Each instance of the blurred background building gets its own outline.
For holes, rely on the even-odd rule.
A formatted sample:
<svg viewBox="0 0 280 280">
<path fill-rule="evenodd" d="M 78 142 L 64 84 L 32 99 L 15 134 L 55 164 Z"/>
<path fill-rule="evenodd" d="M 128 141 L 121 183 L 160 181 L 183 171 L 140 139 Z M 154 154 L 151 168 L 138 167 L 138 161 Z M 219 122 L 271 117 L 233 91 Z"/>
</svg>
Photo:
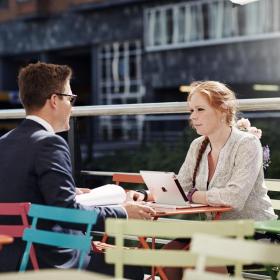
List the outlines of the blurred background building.
<svg viewBox="0 0 280 280">
<path fill-rule="evenodd" d="M 280 95 L 280 0 L 261 0 L 242 6 L 233 4 L 228 0 L 154 0 L 25 0 L 0 0 L 0 108 L 15 108 L 20 106 L 17 96 L 17 74 L 20 67 L 31 62 L 42 61 L 70 65 L 74 71 L 74 77 L 72 83 L 73 92 L 79 95 L 77 105 L 120 104 L 151 102 L 185 101 L 189 83 L 195 80 L 218 80 L 226 83 L 236 92 L 238 98 L 275 97 Z M 93 146 L 97 153 L 136 146 L 147 142 L 158 141 L 172 143 L 178 139 L 186 125 L 186 117 L 182 115 L 149 115 L 147 116 L 122 116 L 118 117 L 106 116 L 94 119 L 94 126 L 90 120 L 81 120 L 81 142 Z M 277 117 L 278 113 L 263 112 L 254 114 L 254 117 Z M 12 125 L 3 123 L 1 127 L 3 132 Z"/>
</svg>

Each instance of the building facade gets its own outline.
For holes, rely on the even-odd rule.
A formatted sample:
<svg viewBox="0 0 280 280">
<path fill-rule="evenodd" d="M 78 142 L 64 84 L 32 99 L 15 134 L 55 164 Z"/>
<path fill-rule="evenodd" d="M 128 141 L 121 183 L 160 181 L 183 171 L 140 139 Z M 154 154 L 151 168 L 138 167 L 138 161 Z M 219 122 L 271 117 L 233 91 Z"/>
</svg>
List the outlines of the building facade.
<svg viewBox="0 0 280 280">
<path fill-rule="evenodd" d="M 275 97 L 280 95 L 280 0 L 260 0 L 244 6 L 233 5 L 229 0 L 164 0 L 158 1 L 138 0 L 64 0 L 60 1 L 50 0 L 0 0 L 0 100 L 2 108 L 18 107 L 16 76 L 20 67 L 30 62 L 43 61 L 70 65 L 74 71 L 74 77 L 72 83 L 73 91 L 79 95 L 78 105 L 117 104 L 152 102 L 184 101 L 187 96 L 179 90 L 194 80 L 217 80 L 227 83 L 236 92 L 238 98 L 267 97 Z M 118 117 L 106 116 L 95 119 L 93 135 L 85 128 L 85 139 L 94 144 L 96 150 L 100 151 L 137 145 L 146 141 L 157 140 L 171 142 L 179 136 L 186 125 L 185 116 L 176 115 L 172 116 L 122 116 Z"/>
</svg>

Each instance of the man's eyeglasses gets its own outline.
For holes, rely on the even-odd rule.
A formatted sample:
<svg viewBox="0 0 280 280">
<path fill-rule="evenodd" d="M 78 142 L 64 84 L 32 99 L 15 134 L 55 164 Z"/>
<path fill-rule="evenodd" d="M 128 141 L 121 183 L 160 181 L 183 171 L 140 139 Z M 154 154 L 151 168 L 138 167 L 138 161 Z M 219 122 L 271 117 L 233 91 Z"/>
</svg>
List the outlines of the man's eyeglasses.
<svg viewBox="0 0 280 280">
<path fill-rule="evenodd" d="M 72 95 L 68 94 L 56 93 L 56 95 L 63 96 L 68 96 L 69 98 L 69 100 L 72 106 L 73 106 L 76 100 L 77 96 L 78 95 L 70 94 Z"/>
</svg>

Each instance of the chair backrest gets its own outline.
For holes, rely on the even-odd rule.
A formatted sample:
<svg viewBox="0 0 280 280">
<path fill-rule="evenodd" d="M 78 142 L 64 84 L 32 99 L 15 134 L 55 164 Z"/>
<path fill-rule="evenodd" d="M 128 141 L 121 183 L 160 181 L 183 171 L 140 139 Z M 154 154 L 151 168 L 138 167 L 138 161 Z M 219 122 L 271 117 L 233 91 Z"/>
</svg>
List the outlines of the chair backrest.
<svg viewBox="0 0 280 280">
<path fill-rule="evenodd" d="M 13 225 L 9 224 L 5 224 L 5 225 L 1 224 L 0 227 L 0 233 L 9 235 L 13 237 L 22 237 L 24 229 L 30 226 L 29 225 L 29 224 L 27 216 L 29 210 L 30 204 L 31 203 L 25 202 L 21 203 L 0 203 L 0 216 L 20 216 L 22 224 Z"/>
<path fill-rule="evenodd" d="M 271 198 L 272 206 L 274 210 L 280 210 L 280 179 L 265 179 L 265 184 L 268 189 L 269 193 L 269 195 L 272 197 L 273 194 L 273 198 Z"/>
<path fill-rule="evenodd" d="M 132 183 L 141 184 L 145 184 L 143 179 L 140 173 L 114 173 L 112 177 L 112 181 L 116 183 L 118 185 L 120 185 L 120 183 Z"/>
<path fill-rule="evenodd" d="M 18 203 L 0 203 L 0 216 L 17 216 L 21 218 L 21 224 L 4 224 L 6 225 L 1 224 L 0 227 L 0 233 L 2 234 L 6 234 L 15 238 L 21 238 L 23 235 L 24 230 L 29 227 L 30 227 L 27 216 L 31 203 L 27 202 L 22 202 Z M 35 247 L 31 246 L 30 253 L 30 257 L 34 270 L 38 270 L 39 269 L 37 260 L 34 248 Z"/>
<path fill-rule="evenodd" d="M 254 222 L 250 220 L 236 221 L 194 221 L 172 220 L 149 221 L 137 220 L 123 220 L 107 219 L 105 223 L 106 233 L 111 236 L 115 236 L 116 248 L 108 249 L 106 251 L 106 262 L 115 264 L 115 277 L 123 277 L 123 265 L 127 264 L 145 266 L 149 265 L 150 266 L 156 265 L 163 266 L 175 266 L 179 267 L 186 266 L 194 266 L 196 262 L 196 256 L 187 251 L 169 250 L 148 250 L 146 245 L 144 249 L 128 250 L 123 247 L 124 243 L 125 235 L 131 235 L 139 237 L 176 238 L 187 238 L 192 237 L 193 234 L 200 232 L 206 232 L 223 236 L 232 236 L 242 238 L 245 236 L 251 236 L 254 232 Z M 218 262 L 214 259 L 209 260 L 209 265 L 225 265 L 228 263 L 222 262 Z"/>
<path fill-rule="evenodd" d="M 235 239 L 199 233 L 194 235 L 191 244 L 190 248 L 191 252 L 195 253 L 199 255 L 196 266 L 196 271 L 204 271 L 206 267 L 206 262 L 208 257 L 215 257 L 226 260 L 230 260 L 235 261 L 241 264 L 252 264 L 254 263 L 270 265 L 280 265 L 280 245 L 264 243 L 265 242 L 258 242 L 254 240 L 249 240 Z M 236 276 L 241 276 L 241 271 L 237 271 Z"/>
<path fill-rule="evenodd" d="M 79 269 L 82 268 L 84 258 L 89 250 L 91 245 L 91 237 L 90 235 L 92 227 L 96 222 L 97 218 L 97 213 L 94 211 L 89 211 L 74 209 L 41 205 L 32 204 L 29 211 L 29 216 L 33 217 L 32 224 L 31 228 L 24 231 L 23 240 L 27 241 L 26 248 L 21 262 L 20 271 L 25 271 L 28 261 L 29 257 L 29 253 L 32 243 L 38 243 L 46 245 L 50 245 L 59 247 L 66 248 L 76 249 L 81 251 L 79 262 Z M 59 233 L 45 230 L 41 230 L 36 228 L 38 219 L 43 219 L 60 222 L 73 223 L 87 224 L 87 229 L 85 235 L 72 235 L 68 233 Z"/>
</svg>

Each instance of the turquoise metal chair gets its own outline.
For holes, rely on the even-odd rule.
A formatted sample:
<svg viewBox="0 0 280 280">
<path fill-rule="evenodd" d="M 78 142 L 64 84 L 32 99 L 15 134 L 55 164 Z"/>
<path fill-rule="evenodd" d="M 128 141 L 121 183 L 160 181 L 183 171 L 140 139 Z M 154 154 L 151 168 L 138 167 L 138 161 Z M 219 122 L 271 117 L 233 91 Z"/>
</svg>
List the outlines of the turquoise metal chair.
<svg viewBox="0 0 280 280">
<path fill-rule="evenodd" d="M 63 248 L 67 248 L 76 249 L 81 251 L 78 268 L 81 269 L 83 264 L 84 259 L 86 255 L 90 249 L 91 245 L 91 237 L 90 235 L 92 227 L 96 222 L 97 218 L 97 213 L 94 211 L 89 211 L 74 209 L 41 205 L 32 204 L 29 211 L 28 215 L 33 218 L 31 228 L 25 229 L 23 237 L 23 240 L 27 241 L 26 248 L 22 260 L 19 271 L 25 271 L 28 263 L 30 253 L 30 249 L 33 243 L 38 243 L 46 245 L 50 245 L 59 247 Z M 36 228 L 38 219 L 44 219 L 48 220 L 65 222 L 74 223 L 87 224 L 87 227 L 85 235 L 73 235 L 66 233 L 58 233 L 50 231 L 38 229 Z"/>
</svg>

